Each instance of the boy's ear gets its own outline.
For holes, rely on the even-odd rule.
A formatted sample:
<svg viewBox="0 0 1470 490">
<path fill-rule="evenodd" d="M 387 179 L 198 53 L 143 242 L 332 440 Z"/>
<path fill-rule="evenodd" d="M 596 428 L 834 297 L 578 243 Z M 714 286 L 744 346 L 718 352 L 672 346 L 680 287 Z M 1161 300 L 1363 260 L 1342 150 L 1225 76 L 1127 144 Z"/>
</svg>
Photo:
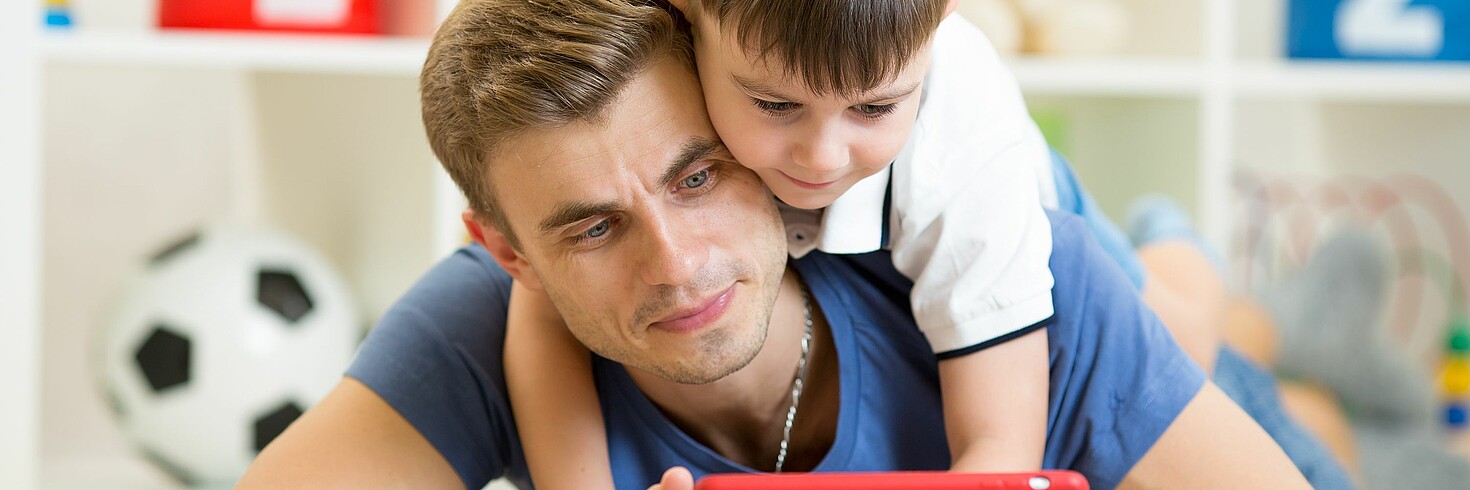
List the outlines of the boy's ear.
<svg viewBox="0 0 1470 490">
<path fill-rule="evenodd" d="M 945 10 L 944 17 L 946 17 L 954 12 L 957 8 L 960 0 L 948 0 Z"/>
<path fill-rule="evenodd" d="M 690 14 L 689 9 L 689 4 L 690 0 L 669 0 L 669 3 L 675 7 L 687 17 Z"/>
<path fill-rule="evenodd" d="M 482 219 L 473 209 L 464 209 L 462 213 L 462 220 L 471 238 L 485 248 L 496 262 L 516 281 L 531 289 L 540 291 L 542 287 L 535 272 L 523 255 L 512 246 L 508 238 L 485 219 Z"/>
</svg>

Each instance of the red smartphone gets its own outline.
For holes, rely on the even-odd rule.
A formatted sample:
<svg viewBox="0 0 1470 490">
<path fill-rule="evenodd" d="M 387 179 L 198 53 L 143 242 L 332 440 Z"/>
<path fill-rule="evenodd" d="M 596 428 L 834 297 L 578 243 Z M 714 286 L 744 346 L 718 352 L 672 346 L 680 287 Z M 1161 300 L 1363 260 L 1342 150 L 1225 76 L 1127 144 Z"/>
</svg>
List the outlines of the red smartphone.
<svg viewBox="0 0 1470 490">
<path fill-rule="evenodd" d="M 773 474 L 720 474 L 707 476 L 696 483 L 695 490 L 976 490 L 1088 490 L 1090 485 L 1081 474 L 1073 471 L 1060 470 L 1025 473 L 980 473 L 912 472 L 831 473 Z"/>
</svg>

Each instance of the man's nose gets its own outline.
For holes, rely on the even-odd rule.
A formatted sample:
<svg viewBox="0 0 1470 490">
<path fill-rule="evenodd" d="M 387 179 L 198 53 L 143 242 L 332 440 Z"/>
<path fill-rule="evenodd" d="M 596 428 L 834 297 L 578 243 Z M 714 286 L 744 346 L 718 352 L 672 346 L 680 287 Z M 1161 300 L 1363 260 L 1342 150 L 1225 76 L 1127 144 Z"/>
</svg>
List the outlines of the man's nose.
<svg viewBox="0 0 1470 490">
<path fill-rule="evenodd" d="M 663 219 L 652 225 L 646 242 L 645 259 L 641 272 L 643 280 L 650 285 L 683 285 L 693 280 L 704 266 L 708 258 L 708 248 L 695 231 L 694 226 L 677 220 Z"/>
</svg>

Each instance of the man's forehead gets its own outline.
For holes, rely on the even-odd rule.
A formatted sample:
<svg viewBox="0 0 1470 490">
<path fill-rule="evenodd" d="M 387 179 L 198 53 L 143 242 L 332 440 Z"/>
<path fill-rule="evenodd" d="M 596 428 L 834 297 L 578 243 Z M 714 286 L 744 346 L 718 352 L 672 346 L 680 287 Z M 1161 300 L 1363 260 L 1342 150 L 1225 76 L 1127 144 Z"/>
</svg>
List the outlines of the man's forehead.
<svg viewBox="0 0 1470 490">
<path fill-rule="evenodd" d="M 695 78 L 686 68 L 673 63 L 661 63 L 646 70 L 627 85 L 596 121 L 583 120 L 557 127 L 528 131 L 509 140 L 492 166 L 491 179 L 501 181 L 495 187 L 511 220 L 520 222 L 515 228 L 534 233 L 596 211 L 605 211 L 630 195 L 665 186 L 692 163 L 725 150 L 709 123 Z"/>
<path fill-rule="evenodd" d="M 650 160 L 670 160 L 693 138 L 715 139 L 693 74 L 672 59 L 654 64 L 632 79 L 595 117 L 581 118 L 565 124 L 527 130 L 506 140 L 493 157 L 491 173 L 532 171 L 538 173 L 550 170 L 561 171 L 563 167 L 577 168 L 615 163 L 628 166 L 648 164 Z"/>
</svg>

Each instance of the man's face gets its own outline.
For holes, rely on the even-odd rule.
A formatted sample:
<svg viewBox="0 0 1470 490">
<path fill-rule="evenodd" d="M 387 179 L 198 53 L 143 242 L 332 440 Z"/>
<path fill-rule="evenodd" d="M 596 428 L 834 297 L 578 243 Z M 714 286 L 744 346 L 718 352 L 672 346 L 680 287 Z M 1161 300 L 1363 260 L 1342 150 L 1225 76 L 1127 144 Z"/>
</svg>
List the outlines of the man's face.
<svg viewBox="0 0 1470 490">
<path fill-rule="evenodd" d="M 745 366 L 759 352 L 786 261 L 785 244 L 776 205 L 755 174 L 736 163 L 719 141 L 708 120 L 697 81 L 686 65 L 666 57 L 629 84 L 605 113 L 606 120 L 532 132 L 514 139 L 499 150 L 489 172 L 509 225 L 521 241 L 520 255 L 558 308 L 572 333 L 594 353 L 676 382 L 691 384 L 715 381 Z"/>
</svg>

